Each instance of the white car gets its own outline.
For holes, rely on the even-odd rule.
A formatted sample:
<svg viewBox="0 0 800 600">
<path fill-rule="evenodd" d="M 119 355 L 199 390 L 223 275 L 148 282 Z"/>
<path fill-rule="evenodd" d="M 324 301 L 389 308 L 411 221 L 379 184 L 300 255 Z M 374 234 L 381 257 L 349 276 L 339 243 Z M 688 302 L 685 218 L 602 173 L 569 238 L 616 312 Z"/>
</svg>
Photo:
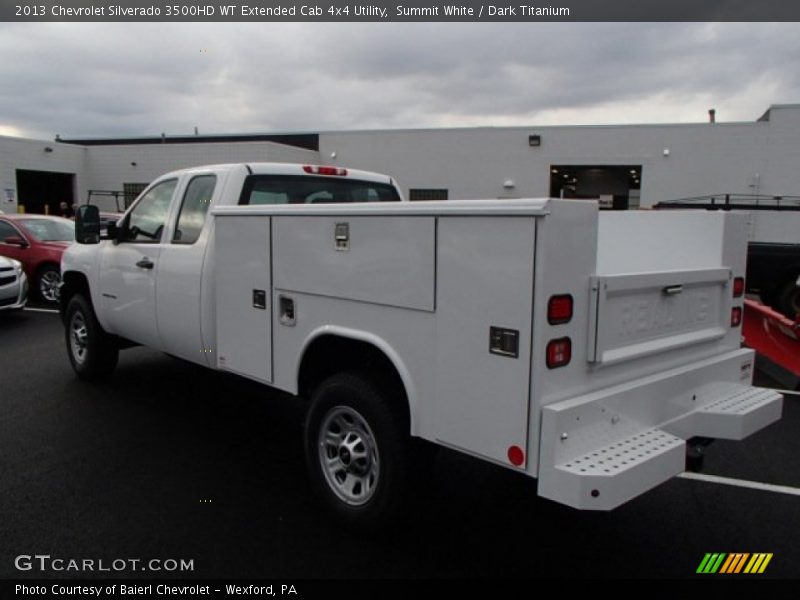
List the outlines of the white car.
<svg viewBox="0 0 800 600">
<path fill-rule="evenodd" d="M 16 260 L 0 256 L 0 311 L 22 309 L 27 302 L 28 282 L 21 263 Z"/>
</svg>

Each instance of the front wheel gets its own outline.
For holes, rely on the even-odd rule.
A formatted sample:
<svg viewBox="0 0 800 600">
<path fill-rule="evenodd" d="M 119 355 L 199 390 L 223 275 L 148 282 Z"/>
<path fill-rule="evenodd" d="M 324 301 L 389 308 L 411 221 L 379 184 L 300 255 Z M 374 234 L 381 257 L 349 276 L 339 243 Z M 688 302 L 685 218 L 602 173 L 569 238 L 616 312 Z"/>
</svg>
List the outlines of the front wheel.
<svg viewBox="0 0 800 600">
<path fill-rule="evenodd" d="M 315 390 L 306 422 L 305 439 L 306 460 L 313 486 L 323 502 L 337 517 L 348 525 L 361 530 L 374 530 L 383 528 L 394 523 L 404 507 L 411 467 L 410 446 L 407 419 L 398 398 L 393 398 L 387 387 L 372 381 L 362 374 L 343 373 L 330 377 Z"/>
<path fill-rule="evenodd" d="M 90 302 L 81 295 L 75 295 L 68 302 L 65 314 L 65 332 L 67 351 L 72 366 L 79 378 L 86 380 L 96 380 L 108 376 L 116 366 L 118 358 L 118 347 L 114 338 L 106 333 L 98 322 Z"/>
</svg>

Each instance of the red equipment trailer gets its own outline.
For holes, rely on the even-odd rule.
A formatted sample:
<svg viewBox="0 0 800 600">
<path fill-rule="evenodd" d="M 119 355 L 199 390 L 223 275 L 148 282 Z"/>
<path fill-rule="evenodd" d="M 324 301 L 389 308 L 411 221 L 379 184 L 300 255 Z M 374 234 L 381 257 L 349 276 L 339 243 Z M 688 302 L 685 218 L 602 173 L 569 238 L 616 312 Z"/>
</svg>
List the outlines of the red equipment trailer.
<svg viewBox="0 0 800 600">
<path fill-rule="evenodd" d="M 756 367 L 789 389 L 800 389 L 800 320 L 793 321 L 765 305 L 750 299 L 745 299 L 743 328 L 744 344 L 757 351 Z"/>
</svg>

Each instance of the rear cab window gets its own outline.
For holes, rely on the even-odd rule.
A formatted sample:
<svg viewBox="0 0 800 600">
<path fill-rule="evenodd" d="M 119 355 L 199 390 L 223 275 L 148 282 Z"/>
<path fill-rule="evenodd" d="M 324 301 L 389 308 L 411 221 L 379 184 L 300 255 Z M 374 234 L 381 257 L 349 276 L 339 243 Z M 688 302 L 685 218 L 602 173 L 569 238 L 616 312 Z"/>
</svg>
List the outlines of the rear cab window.
<svg viewBox="0 0 800 600">
<path fill-rule="evenodd" d="M 195 243 L 201 234 L 216 185 L 216 175 L 211 174 L 195 176 L 191 179 L 185 191 L 173 236 L 172 243 L 189 245 Z"/>
<path fill-rule="evenodd" d="M 245 182 L 239 204 L 244 205 L 309 204 L 385 202 L 399 202 L 401 198 L 394 186 L 384 183 L 352 179 L 295 175 L 250 175 Z"/>
</svg>

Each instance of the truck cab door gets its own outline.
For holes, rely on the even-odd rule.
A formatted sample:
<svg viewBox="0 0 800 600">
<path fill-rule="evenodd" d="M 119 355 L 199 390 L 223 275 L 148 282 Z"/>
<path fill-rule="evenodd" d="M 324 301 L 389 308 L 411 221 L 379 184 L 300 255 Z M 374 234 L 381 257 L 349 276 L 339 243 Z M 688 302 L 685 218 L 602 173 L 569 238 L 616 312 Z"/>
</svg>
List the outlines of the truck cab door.
<svg viewBox="0 0 800 600">
<path fill-rule="evenodd" d="M 163 239 L 172 200 L 178 181 L 177 177 L 158 182 L 142 195 L 122 222 L 117 242 L 104 245 L 100 262 L 99 285 L 105 327 L 115 334 L 150 347 L 161 348 L 161 339 L 157 326 L 156 307 L 156 284 L 159 262 L 164 243 Z"/>
<path fill-rule="evenodd" d="M 214 350 L 212 341 L 203 339 L 201 311 L 203 303 L 206 299 L 208 283 L 202 279 L 210 230 L 207 215 L 210 207 L 221 194 L 223 174 L 199 171 L 190 174 L 178 192 L 173 226 L 168 229 L 167 234 L 170 239 L 164 241 L 161 251 L 157 276 L 156 295 L 157 323 L 162 342 L 161 349 L 170 354 L 203 365 L 214 364 Z"/>
</svg>

